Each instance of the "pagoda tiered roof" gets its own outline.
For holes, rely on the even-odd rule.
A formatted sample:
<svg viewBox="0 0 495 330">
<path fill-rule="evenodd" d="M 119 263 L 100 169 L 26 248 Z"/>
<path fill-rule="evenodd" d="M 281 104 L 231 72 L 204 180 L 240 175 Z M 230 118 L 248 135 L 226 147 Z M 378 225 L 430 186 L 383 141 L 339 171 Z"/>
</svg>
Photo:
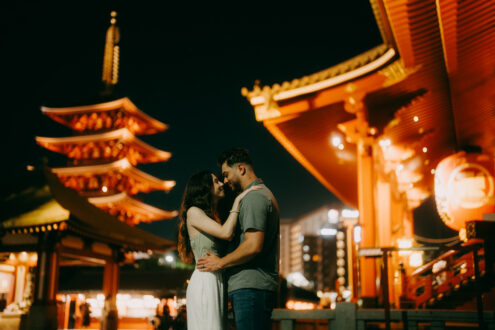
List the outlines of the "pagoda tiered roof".
<svg viewBox="0 0 495 330">
<path fill-rule="evenodd" d="M 167 130 L 167 125 L 145 114 L 127 97 L 117 98 L 114 88 L 118 81 L 120 45 L 119 47 L 120 34 L 116 22 L 116 13 L 112 12 L 111 25 L 107 31 L 102 78 L 105 88 L 97 97 L 95 101 L 89 101 L 83 105 L 64 107 L 42 107 L 41 112 L 54 120 L 72 129 L 74 136 L 68 137 L 36 137 L 37 143 L 46 149 L 66 155 L 70 159 L 69 166 L 49 169 L 64 186 L 76 190 L 78 194 L 109 214 L 132 226 L 143 221 L 147 222 L 175 217 L 178 212 L 162 210 L 139 201 L 128 196 L 158 190 L 169 191 L 176 185 L 174 180 L 161 180 L 136 168 L 137 164 L 166 161 L 171 157 L 171 153 L 154 148 L 139 139 L 135 135 L 152 134 Z"/>
<path fill-rule="evenodd" d="M 112 215 L 117 217 L 122 221 L 127 223 L 132 226 L 142 222 L 149 222 L 173 218 L 178 215 L 178 211 L 166 211 L 144 203 L 129 196 L 124 192 L 108 196 L 94 197 L 88 198 L 88 201 L 94 205 Z"/>
<path fill-rule="evenodd" d="M 126 128 L 132 133 L 137 135 L 144 134 L 152 134 L 163 131 L 167 129 L 167 125 L 151 117 L 139 110 L 129 98 L 126 97 L 115 100 L 97 104 L 81 106 L 65 107 L 47 107 L 45 106 L 41 108 L 42 112 L 54 120 L 79 132 L 111 130 Z"/>
<path fill-rule="evenodd" d="M 52 151 L 67 155 L 77 163 L 82 160 L 98 160 L 105 159 L 110 160 L 126 158 L 133 165 L 140 163 L 146 163 L 166 161 L 171 157 L 171 153 L 154 148 L 139 139 L 126 128 L 122 128 L 115 130 L 96 134 L 57 138 L 47 137 L 35 137 L 38 144 Z"/>
<path fill-rule="evenodd" d="M 175 185 L 175 181 L 171 180 L 161 180 L 136 168 L 125 158 L 109 163 L 93 165 L 77 166 L 58 168 L 52 168 L 52 172 L 56 174 L 62 183 L 67 187 L 73 188 L 83 194 L 91 195 L 109 192 L 125 192 L 130 195 L 134 195 L 140 192 L 149 192 L 155 190 L 170 191 Z"/>
</svg>

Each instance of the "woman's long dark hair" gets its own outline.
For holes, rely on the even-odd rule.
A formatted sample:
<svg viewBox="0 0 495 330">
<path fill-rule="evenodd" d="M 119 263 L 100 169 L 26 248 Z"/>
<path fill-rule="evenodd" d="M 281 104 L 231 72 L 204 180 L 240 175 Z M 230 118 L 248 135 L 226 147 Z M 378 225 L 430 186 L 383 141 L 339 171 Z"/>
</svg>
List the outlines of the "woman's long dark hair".
<svg viewBox="0 0 495 330">
<path fill-rule="evenodd" d="M 182 200 L 179 216 L 178 245 L 178 250 L 181 260 L 186 263 L 192 263 L 194 259 L 191 247 L 189 234 L 187 228 L 187 211 L 190 207 L 195 206 L 203 210 L 209 217 L 214 218 L 213 202 L 212 197 L 213 180 L 212 176 L 214 172 L 206 170 L 194 174 L 190 177 L 186 185 Z"/>
</svg>

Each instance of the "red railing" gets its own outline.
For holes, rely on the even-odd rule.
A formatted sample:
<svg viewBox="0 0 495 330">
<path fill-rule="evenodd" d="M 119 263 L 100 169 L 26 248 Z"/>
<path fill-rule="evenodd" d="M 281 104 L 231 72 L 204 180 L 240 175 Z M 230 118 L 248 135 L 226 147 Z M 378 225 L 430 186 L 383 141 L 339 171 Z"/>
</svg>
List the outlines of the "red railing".
<svg viewBox="0 0 495 330">
<path fill-rule="evenodd" d="M 458 290 L 464 285 L 475 280 L 475 252 L 477 253 L 477 257 L 479 268 L 479 272 L 481 276 L 485 274 L 485 265 L 484 250 L 479 244 L 479 240 L 471 240 L 458 249 L 448 251 L 432 261 L 422 266 L 412 273 L 407 284 L 407 298 L 414 301 L 415 307 L 423 307 L 434 302 L 436 299 L 442 299 L 445 294 Z"/>
</svg>

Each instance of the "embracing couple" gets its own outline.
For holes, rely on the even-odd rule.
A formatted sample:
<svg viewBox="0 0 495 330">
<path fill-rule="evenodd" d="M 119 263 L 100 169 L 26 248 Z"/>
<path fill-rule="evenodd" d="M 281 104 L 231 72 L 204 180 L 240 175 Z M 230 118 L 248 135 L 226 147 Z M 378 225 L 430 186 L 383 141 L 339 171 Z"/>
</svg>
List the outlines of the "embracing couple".
<svg viewBox="0 0 495 330">
<path fill-rule="evenodd" d="M 203 171 L 192 175 L 186 186 L 182 202 L 180 214 L 178 248 L 181 259 L 187 262 L 196 261 L 196 267 L 190 279 L 186 294 L 187 306 L 187 324 L 189 330 L 207 330 L 226 329 L 226 323 L 223 275 L 228 277 L 228 293 L 234 313 L 236 329 L 271 329 L 271 314 L 277 300 L 278 278 L 279 213 L 277 202 L 272 193 L 255 174 L 248 151 L 241 148 L 233 148 L 222 153 L 218 159 L 223 179 L 223 183 L 210 171 Z M 218 201 L 225 196 L 224 184 L 229 186 L 237 195 L 228 217 L 225 222 L 220 221 L 217 210 Z M 230 240 L 230 252 L 225 254 L 221 240 Z"/>
</svg>

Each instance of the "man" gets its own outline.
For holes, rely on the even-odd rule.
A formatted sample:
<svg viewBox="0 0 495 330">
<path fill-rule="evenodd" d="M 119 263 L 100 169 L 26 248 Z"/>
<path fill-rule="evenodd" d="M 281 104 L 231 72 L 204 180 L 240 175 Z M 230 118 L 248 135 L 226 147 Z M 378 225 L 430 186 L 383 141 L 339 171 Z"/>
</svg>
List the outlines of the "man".
<svg viewBox="0 0 495 330">
<path fill-rule="evenodd" d="M 271 313 L 276 303 L 278 283 L 279 214 L 278 204 L 272 193 L 254 173 L 253 166 L 248 151 L 241 148 L 232 148 L 222 153 L 217 161 L 221 167 L 224 181 L 234 192 L 238 193 L 258 184 L 263 188 L 248 193 L 241 202 L 237 230 L 234 239 L 236 246 L 235 250 L 220 258 L 208 252 L 208 256 L 198 259 L 197 268 L 201 271 L 215 271 L 228 268 L 229 272 L 228 285 L 229 296 L 233 309 L 237 330 L 252 329 L 271 329 Z"/>
</svg>

